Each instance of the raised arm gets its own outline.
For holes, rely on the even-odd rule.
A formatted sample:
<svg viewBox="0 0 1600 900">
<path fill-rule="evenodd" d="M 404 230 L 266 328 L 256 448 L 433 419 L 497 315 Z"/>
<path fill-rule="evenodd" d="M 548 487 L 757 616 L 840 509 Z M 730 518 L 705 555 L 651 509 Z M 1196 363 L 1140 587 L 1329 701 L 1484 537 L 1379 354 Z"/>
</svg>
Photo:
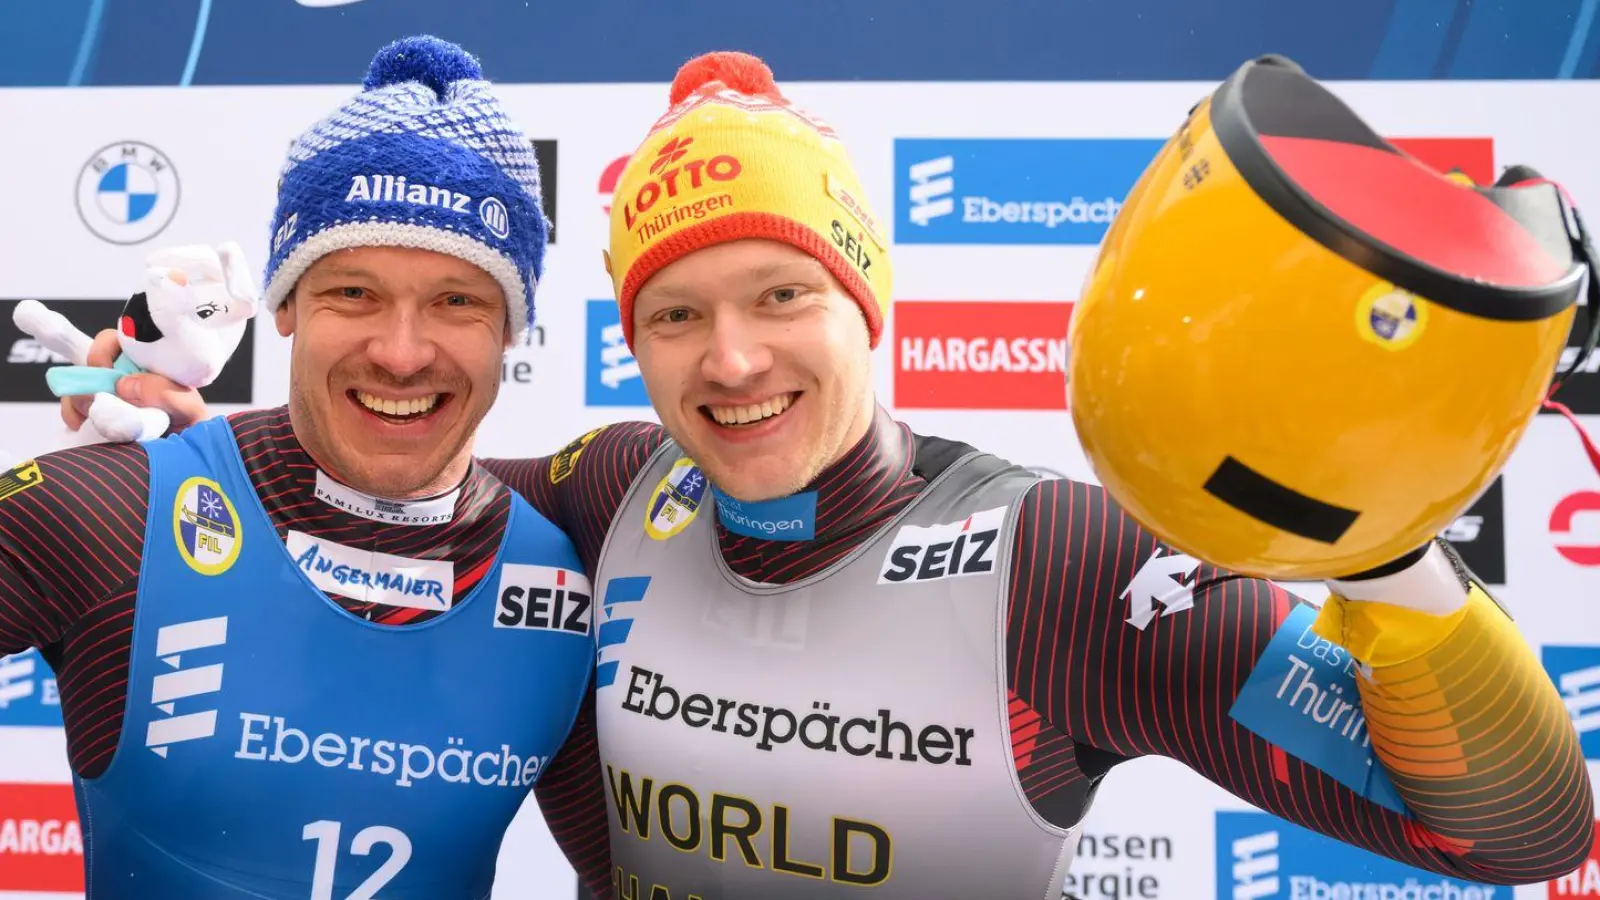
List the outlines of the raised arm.
<svg viewBox="0 0 1600 900">
<path fill-rule="evenodd" d="M 639 421 L 602 427 L 577 438 L 552 456 L 521 460 L 487 459 L 481 463 L 571 537 L 587 572 L 593 577 L 607 531 L 634 478 L 666 437 L 659 426 Z M 611 898 L 609 836 L 594 715 L 594 696 L 592 690 L 559 755 L 535 785 L 535 795 L 551 833 L 588 891 L 600 900 Z"/>
<path fill-rule="evenodd" d="M 1177 759 L 1246 802 L 1324 834 L 1411 865 L 1478 882 L 1517 884 L 1547 880 L 1573 871 L 1586 857 L 1594 835 L 1593 798 L 1584 762 L 1564 704 L 1509 618 L 1440 543 L 1395 573 L 1364 582 L 1340 583 L 1320 613 L 1271 582 L 1232 575 L 1162 547 L 1097 486 L 1052 480 L 1032 488 L 1023 507 L 1014 560 L 1009 656 L 1019 696 L 1080 743 L 1123 758 L 1154 754 Z M 1382 766 L 1366 765 L 1373 750 Z"/>
</svg>

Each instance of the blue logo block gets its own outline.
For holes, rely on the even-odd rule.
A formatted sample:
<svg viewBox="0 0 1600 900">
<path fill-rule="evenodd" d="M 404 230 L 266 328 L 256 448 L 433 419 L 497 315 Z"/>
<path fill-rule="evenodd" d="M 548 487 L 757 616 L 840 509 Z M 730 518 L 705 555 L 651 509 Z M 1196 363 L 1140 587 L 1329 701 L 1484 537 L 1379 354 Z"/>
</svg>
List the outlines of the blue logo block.
<svg viewBox="0 0 1600 900">
<path fill-rule="evenodd" d="M 1412 867 L 1326 837 L 1264 812 L 1218 811 L 1217 820 L 1216 899 L 1223 900 L 1299 900 L 1303 898 L 1454 898 L 1458 900 L 1487 900 L 1511 895 L 1507 888 L 1485 886 Z"/>
<path fill-rule="evenodd" d="M 31 649 L 18 654 L 0 657 L 0 726 L 63 726 L 57 682 L 52 671 L 36 650 Z"/>
<path fill-rule="evenodd" d="M 1097 246 L 1130 190 L 1164 144 L 1162 139 L 897 139 L 894 152 L 897 182 L 895 242 L 906 244 L 1055 244 Z"/>
<path fill-rule="evenodd" d="M 1256 664 L 1229 713 L 1233 719 L 1291 755 L 1323 771 L 1353 791 L 1393 811 L 1405 813 L 1405 807 L 1371 745 L 1355 678 L 1358 664 L 1346 651 L 1310 631 L 1318 610 L 1300 605 L 1285 620 Z"/>
<path fill-rule="evenodd" d="M 1588 760 L 1600 760 L 1600 646 L 1544 646 L 1541 654 L 1544 667 L 1563 698 L 1579 736 L 1582 753 Z"/>
<path fill-rule="evenodd" d="M 814 538 L 816 500 L 816 492 L 806 492 L 772 500 L 756 502 L 746 502 L 714 492 L 719 519 L 728 530 L 741 535 L 772 540 L 810 540 Z"/>
<path fill-rule="evenodd" d="M 614 300 L 587 300 L 587 325 L 585 402 L 587 406 L 650 407 L 650 403 L 637 362 L 624 340 L 618 307 Z"/>
</svg>

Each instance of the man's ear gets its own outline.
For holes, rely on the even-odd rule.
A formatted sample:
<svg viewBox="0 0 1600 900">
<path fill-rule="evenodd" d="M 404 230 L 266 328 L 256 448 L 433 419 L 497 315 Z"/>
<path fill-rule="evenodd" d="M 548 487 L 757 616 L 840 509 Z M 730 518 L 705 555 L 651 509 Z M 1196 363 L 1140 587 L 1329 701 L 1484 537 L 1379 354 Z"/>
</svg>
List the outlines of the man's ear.
<svg viewBox="0 0 1600 900">
<path fill-rule="evenodd" d="M 294 314 L 294 291 L 291 290 L 289 294 L 274 312 L 274 317 L 276 328 L 280 336 L 287 338 L 293 334 L 295 321 Z"/>
</svg>

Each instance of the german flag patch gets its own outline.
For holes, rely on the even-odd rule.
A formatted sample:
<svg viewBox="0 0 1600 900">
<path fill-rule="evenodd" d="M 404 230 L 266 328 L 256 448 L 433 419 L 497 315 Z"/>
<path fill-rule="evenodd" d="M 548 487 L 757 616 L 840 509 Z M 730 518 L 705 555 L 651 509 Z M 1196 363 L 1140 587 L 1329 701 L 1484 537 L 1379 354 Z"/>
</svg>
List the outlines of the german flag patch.
<svg viewBox="0 0 1600 900">
<path fill-rule="evenodd" d="M 27 460 L 0 474 L 0 501 L 3 501 L 31 487 L 43 483 L 45 479 L 36 460 Z"/>
</svg>

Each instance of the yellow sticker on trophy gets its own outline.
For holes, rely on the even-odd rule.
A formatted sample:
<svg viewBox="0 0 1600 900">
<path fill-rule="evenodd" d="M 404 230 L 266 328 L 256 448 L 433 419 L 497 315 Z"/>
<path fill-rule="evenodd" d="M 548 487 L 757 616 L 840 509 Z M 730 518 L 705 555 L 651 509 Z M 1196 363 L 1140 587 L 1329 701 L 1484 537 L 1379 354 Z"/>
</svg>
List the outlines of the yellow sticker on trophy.
<svg viewBox="0 0 1600 900">
<path fill-rule="evenodd" d="M 1356 305 L 1356 329 L 1363 338 L 1388 350 L 1399 350 L 1408 347 L 1418 339 L 1426 326 L 1428 317 L 1427 301 L 1388 282 L 1378 282 L 1365 292 Z"/>
</svg>

